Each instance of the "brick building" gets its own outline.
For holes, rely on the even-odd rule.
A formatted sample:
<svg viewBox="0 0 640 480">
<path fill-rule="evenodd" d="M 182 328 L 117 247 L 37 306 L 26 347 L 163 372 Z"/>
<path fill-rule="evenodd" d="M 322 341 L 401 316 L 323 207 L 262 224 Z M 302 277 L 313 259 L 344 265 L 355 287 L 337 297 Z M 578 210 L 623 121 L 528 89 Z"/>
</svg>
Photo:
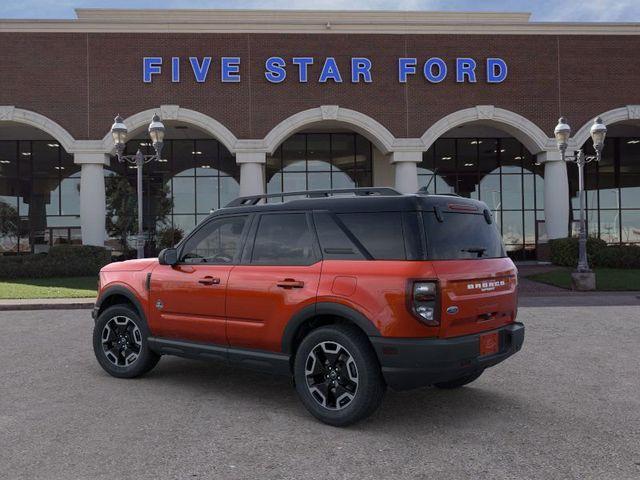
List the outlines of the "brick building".
<svg viewBox="0 0 640 480">
<path fill-rule="evenodd" d="M 574 128 L 570 149 L 590 149 L 589 128 L 595 117 L 600 115 L 609 129 L 602 161 L 586 168 L 588 231 L 612 243 L 640 243 L 640 64 L 635 59 L 640 48 L 640 24 L 534 23 L 526 13 L 483 13 L 181 10 L 77 10 L 77 20 L 0 20 L 0 178 L 0 252 L 42 251 L 57 243 L 113 244 L 105 230 L 105 184 L 123 176 L 135 184 L 136 169 L 116 161 L 109 129 L 116 114 L 123 115 L 130 132 L 128 150 L 149 149 L 146 127 L 155 112 L 168 127 L 162 162 L 149 163 L 144 169 L 145 227 L 150 234 L 172 225 L 188 231 L 213 208 L 218 208 L 239 194 L 357 186 L 391 186 L 408 193 L 426 186 L 430 193 L 456 193 L 485 201 L 494 214 L 512 256 L 532 258 L 539 244 L 577 230 L 577 167 L 562 162 L 553 138 L 553 128 L 562 114 Z M 169 215 L 157 216 L 158 195 L 168 195 L 173 202 Z"/>
</svg>

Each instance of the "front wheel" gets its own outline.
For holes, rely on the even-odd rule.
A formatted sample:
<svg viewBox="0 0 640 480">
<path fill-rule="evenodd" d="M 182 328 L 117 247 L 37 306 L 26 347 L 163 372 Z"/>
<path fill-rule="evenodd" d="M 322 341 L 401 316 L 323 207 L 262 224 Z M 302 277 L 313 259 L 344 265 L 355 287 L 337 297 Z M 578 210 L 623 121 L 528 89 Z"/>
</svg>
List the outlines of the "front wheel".
<svg viewBox="0 0 640 480">
<path fill-rule="evenodd" d="M 116 305 L 108 308 L 100 314 L 95 324 L 93 334 L 93 346 L 95 355 L 102 368 L 112 376 L 122 378 L 133 378 L 148 372 L 156 365 L 159 360 L 160 356 L 149 349 L 147 340 L 149 332 L 146 324 L 136 311 L 126 305 Z"/>
<path fill-rule="evenodd" d="M 381 403 L 385 390 L 385 385 L 375 353 L 364 334 L 355 327 L 344 325 L 333 325 L 315 329 L 305 337 L 298 348 L 294 363 L 294 373 L 296 389 L 301 400 L 309 412 L 322 422 L 335 426 L 346 426 L 357 422 L 371 415 Z"/>
</svg>

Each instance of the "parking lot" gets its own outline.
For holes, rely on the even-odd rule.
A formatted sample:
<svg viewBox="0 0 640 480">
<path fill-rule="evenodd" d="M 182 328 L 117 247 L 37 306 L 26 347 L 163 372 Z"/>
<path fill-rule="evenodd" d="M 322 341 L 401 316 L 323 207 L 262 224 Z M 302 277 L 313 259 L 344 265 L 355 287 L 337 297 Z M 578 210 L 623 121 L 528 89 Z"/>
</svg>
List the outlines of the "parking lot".
<svg viewBox="0 0 640 480">
<path fill-rule="evenodd" d="M 105 374 L 94 360 L 90 342 L 92 323 L 88 310 L 0 312 L 0 477 L 14 479 L 148 478 L 159 479 L 218 478 L 222 479 L 267 478 L 397 479 L 458 478 L 640 478 L 640 306 L 572 307 L 521 307 L 519 315 L 528 328 L 523 352 L 484 374 L 476 383 L 456 391 L 425 389 L 401 393 L 389 392 L 380 410 L 369 420 L 344 430 L 319 424 L 302 408 L 288 379 L 166 356 L 146 378 L 120 381 Z"/>
</svg>

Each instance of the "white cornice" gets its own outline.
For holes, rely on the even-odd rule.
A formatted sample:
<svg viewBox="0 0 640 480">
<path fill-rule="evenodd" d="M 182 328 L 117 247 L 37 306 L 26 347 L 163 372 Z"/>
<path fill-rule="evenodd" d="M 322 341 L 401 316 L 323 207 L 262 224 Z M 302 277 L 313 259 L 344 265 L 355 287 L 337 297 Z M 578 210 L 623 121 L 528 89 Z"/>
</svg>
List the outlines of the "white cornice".
<svg viewBox="0 0 640 480">
<path fill-rule="evenodd" d="M 530 13 L 453 12 L 353 11 L 247 10 L 155 10 L 77 9 L 77 19 L 63 20 L 42 20 L 0 19 L 0 32 L 90 32 L 187 33 L 307 33 L 344 34 L 348 33 L 371 34 L 443 34 L 576 35 L 640 35 L 640 23 L 571 23 L 529 22 Z"/>
</svg>

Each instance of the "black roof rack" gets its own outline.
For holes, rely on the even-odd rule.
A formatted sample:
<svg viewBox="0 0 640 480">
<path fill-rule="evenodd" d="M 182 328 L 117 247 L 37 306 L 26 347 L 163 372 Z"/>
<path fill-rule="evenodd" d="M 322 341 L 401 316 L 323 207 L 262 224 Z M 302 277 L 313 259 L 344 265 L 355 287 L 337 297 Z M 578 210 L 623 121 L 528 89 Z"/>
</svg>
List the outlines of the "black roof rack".
<svg viewBox="0 0 640 480">
<path fill-rule="evenodd" d="M 311 198 L 324 198 L 339 194 L 352 193 L 356 196 L 399 196 L 401 193 L 391 188 L 385 187 L 375 187 L 371 188 L 359 188 L 319 190 L 310 190 L 258 195 L 246 196 L 238 197 L 227 204 L 224 208 L 229 207 L 248 206 L 255 205 L 262 200 L 272 198 L 280 198 L 290 196 L 301 196 Z"/>
</svg>

